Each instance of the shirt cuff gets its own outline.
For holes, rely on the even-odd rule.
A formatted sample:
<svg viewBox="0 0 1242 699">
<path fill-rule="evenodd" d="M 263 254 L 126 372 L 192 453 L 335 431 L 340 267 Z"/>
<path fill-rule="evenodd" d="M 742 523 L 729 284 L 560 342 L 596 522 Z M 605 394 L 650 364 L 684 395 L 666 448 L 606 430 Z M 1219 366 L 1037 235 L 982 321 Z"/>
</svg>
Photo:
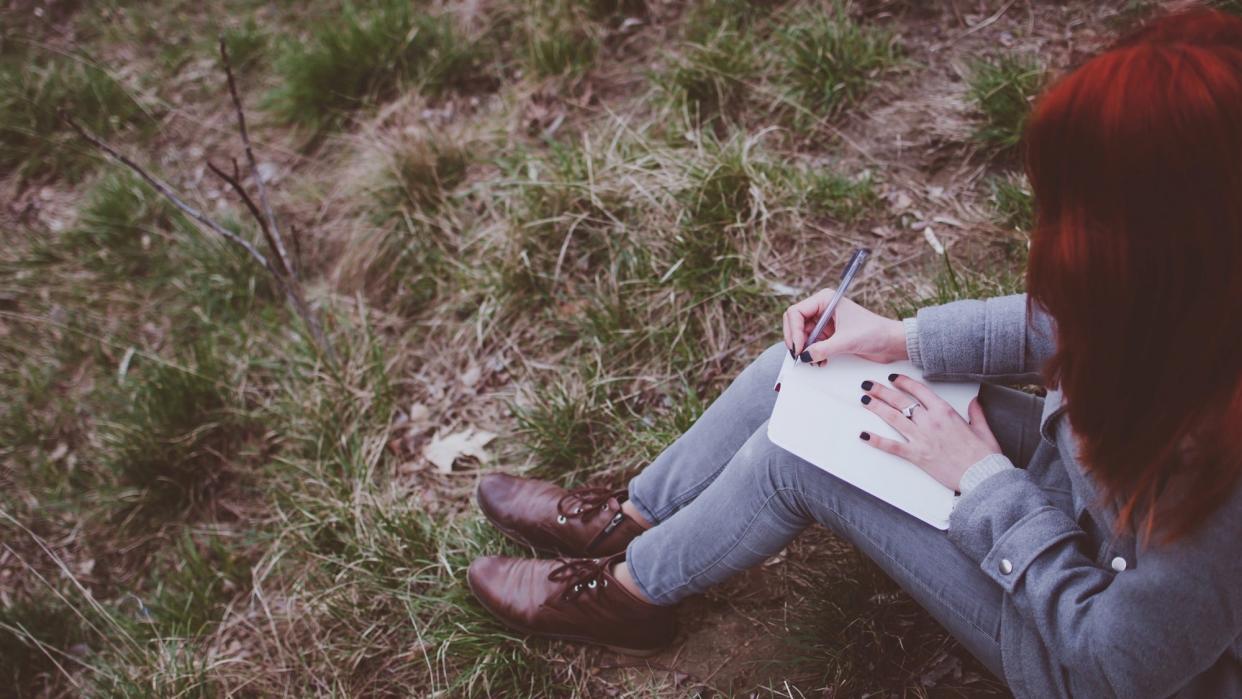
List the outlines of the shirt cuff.
<svg viewBox="0 0 1242 699">
<path fill-rule="evenodd" d="M 918 322 L 916 317 L 910 317 L 902 320 L 905 332 L 905 339 L 907 352 L 909 359 L 913 364 L 921 369 L 923 368 L 922 359 L 919 345 L 918 326 Z"/>
<path fill-rule="evenodd" d="M 989 477 L 1006 471 L 1015 468 L 1011 461 L 1001 453 L 993 453 L 984 457 L 971 466 L 962 476 L 960 480 L 959 489 L 962 495 L 966 495 Z"/>
</svg>

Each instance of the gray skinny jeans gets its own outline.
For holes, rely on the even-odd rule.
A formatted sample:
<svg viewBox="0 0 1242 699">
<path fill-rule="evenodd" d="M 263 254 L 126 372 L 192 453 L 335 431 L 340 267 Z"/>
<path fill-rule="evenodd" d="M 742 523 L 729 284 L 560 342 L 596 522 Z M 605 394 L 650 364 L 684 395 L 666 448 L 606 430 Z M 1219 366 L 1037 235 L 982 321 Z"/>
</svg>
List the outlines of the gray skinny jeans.
<svg viewBox="0 0 1242 699">
<path fill-rule="evenodd" d="M 776 398 L 773 385 L 787 349 L 776 344 L 748 366 L 687 432 L 629 483 L 629 497 L 636 509 L 655 526 L 630 542 L 625 559 L 638 586 L 655 603 L 667 606 L 708 589 L 778 553 L 805 528 L 817 522 L 852 544 L 877 564 L 994 674 L 1003 679 L 1000 650 L 1002 590 L 939 531 L 772 444 L 766 436 L 767 421 Z M 1002 449 L 1017 465 L 1025 465 L 1038 442 L 1039 398 L 1015 390 L 984 384 L 979 400 Z"/>
</svg>

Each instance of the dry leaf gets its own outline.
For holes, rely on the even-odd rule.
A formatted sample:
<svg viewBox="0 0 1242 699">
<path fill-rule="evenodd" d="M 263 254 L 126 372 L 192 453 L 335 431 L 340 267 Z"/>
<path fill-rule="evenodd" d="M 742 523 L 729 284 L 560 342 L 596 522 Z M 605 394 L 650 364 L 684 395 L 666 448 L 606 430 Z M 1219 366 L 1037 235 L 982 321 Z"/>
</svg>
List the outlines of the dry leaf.
<svg viewBox="0 0 1242 699">
<path fill-rule="evenodd" d="M 496 435 L 486 431 L 468 428 L 446 436 L 436 435 L 424 450 L 424 456 L 442 473 L 451 473 L 455 461 L 462 457 L 472 457 L 484 463 L 489 459 L 484 447 L 494 439 Z"/>
</svg>

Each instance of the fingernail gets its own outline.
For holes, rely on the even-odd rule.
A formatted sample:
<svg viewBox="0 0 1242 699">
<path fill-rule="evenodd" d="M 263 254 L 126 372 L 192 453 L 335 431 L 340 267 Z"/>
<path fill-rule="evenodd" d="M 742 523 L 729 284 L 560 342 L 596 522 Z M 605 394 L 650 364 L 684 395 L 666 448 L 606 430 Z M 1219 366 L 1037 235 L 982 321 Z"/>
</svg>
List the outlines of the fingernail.
<svg viewBox="0 0 1242 699">
<path fill-rule="evenodd" d="M 793 346 L 788 347 L 791 358 L 797 358 L 797 354 L 794 349 Z"/>
<path fill-rule="evenodd" d="M 809 352 L 810 351 L 803 351 L 799 357 L 802 362 L 807 363 L 811 363 L 813 360 Z"/>
<path fill-rule="evenodd" d="M 896 373 L 892 373 L 888 375 L 888 381 L 893 382 L 897 378 L 898 374 Z"/>
<path fill-rule="evenodd" d="M 867 391 L 871 390 L 874 384 L 871 380 L 867 380 L 862 382 L 861 386 L 863 390 L 867 390 Z"/>
<path fill-rule="evenodd" d="M 860 438 L 865 441 L 869 441 L 871 437 L 869 433 L 864 431 L 859 434 Z"/>
<path fill-rule="evenodd" d="M 869 404 L 871 401 L 871 397 L 868 395 L 863 395 L 860 400 L 864 404 Z"/>
</svg>

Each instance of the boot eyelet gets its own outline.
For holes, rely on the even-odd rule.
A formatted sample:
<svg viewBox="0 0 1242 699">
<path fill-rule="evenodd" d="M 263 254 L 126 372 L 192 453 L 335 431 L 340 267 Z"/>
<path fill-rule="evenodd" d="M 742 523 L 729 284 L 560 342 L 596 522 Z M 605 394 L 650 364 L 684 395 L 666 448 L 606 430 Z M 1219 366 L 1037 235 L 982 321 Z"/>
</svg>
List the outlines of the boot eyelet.
<svg viewBox="0 0 1242 699">
<path fill-rule="evenodd" d="M 595 580 L 591 580 L 588 584 L 587 586 L 592 589 L 595 589 L 597 586 L 597 581 Z"/>
<path fill-rule="evenodd" d="M 557 520 L 558 524 L 564 524 L 567 522 L 567 518 L 563 515 L 558 515 Z"/>
<path fill-rule="evenodd" d="M 581 584 L 575 584 L 573 587 L 574 592 L 580 592 L 582 587 Z"/>
</svg>

